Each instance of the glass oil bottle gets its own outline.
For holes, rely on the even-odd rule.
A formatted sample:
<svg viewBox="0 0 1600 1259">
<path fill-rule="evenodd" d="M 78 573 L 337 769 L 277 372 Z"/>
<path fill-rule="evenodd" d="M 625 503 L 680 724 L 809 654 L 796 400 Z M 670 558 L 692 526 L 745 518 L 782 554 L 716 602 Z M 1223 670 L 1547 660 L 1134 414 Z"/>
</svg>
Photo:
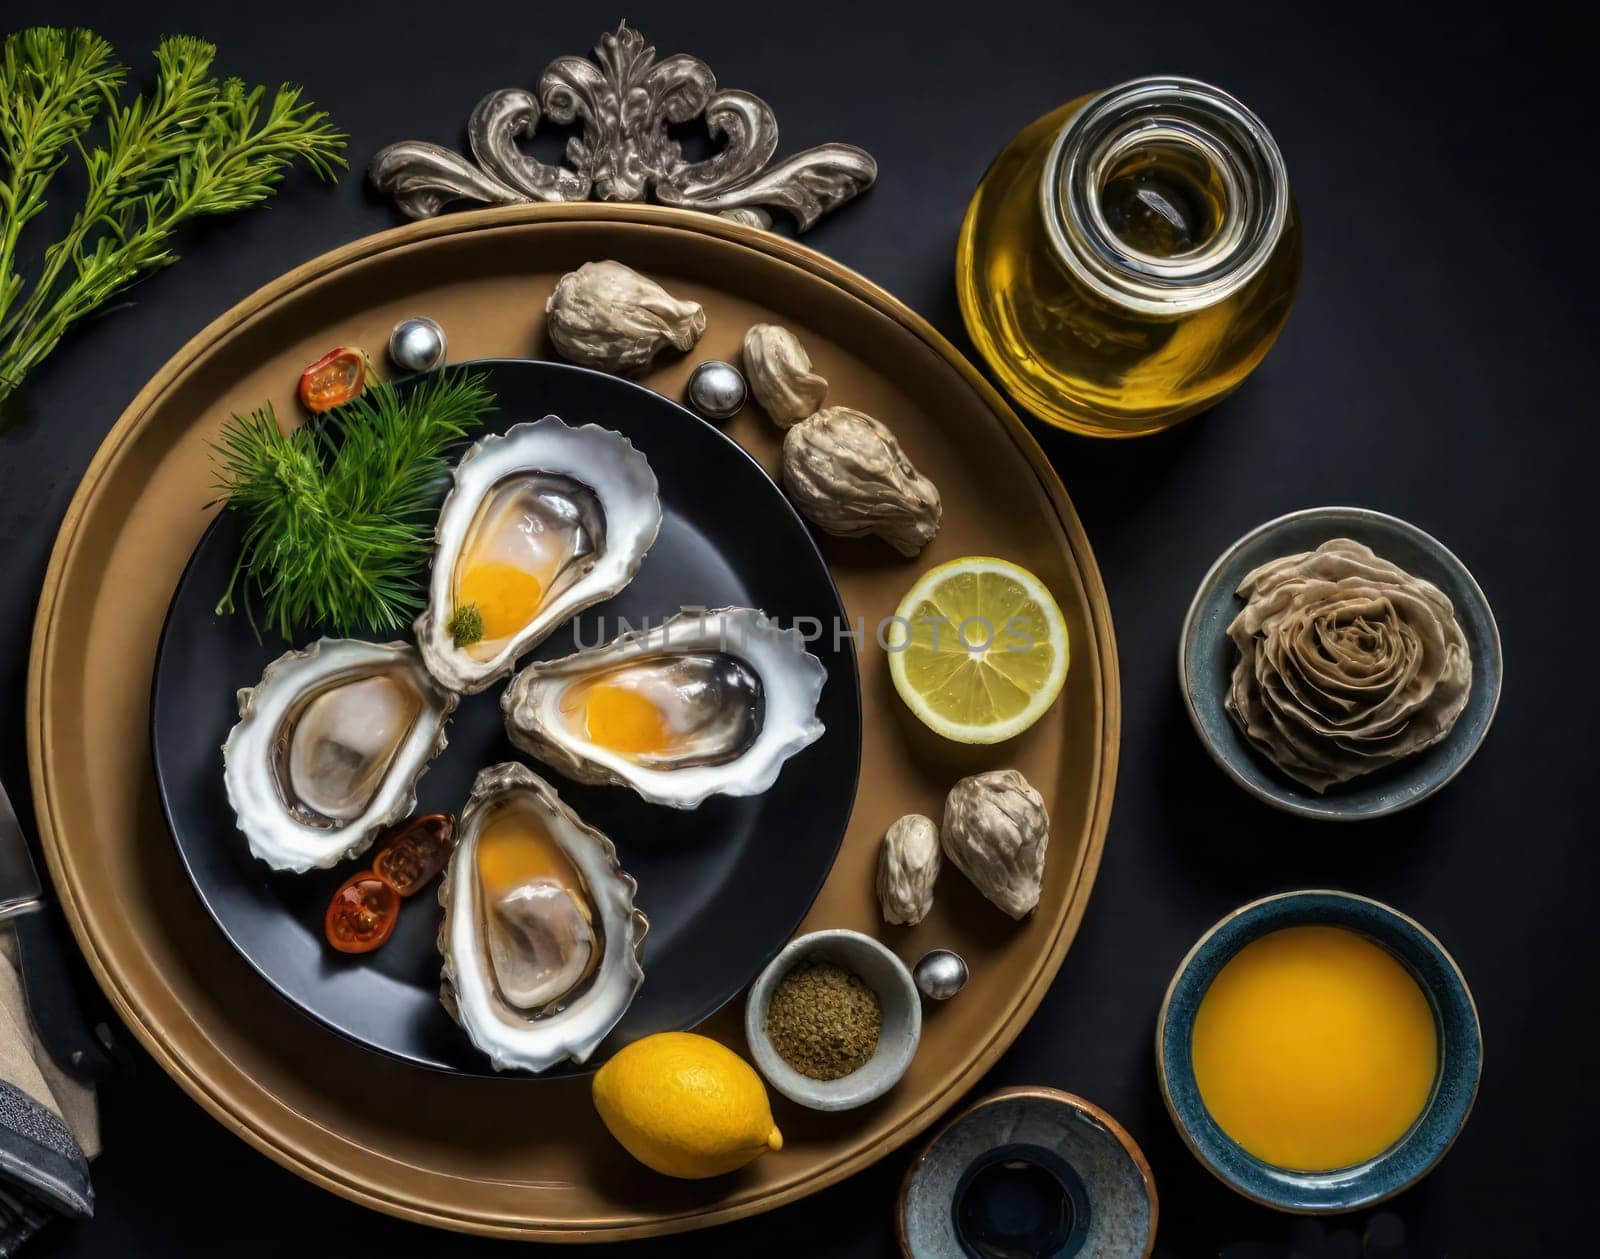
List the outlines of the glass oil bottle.
<svg viewBox="0 0 1600 1259">
<path fill-rule="evenodd" d="M 1211 405 L 1236 388 L 1263 358 L 1285 324 L 1299 284 L 1301 235 L 1281 153 L 1260 119 L 1227 93 L 1193 79 L 1145 78 L 1065 104 L 1020 132 L 993 162 L 967 210 L 958 245 L 956 287 L 970 337 L 1015 399 L 1040 418 L 1069 430 L 1096 436 L 1132 436 L 1162 430 Z"/>
</svg>

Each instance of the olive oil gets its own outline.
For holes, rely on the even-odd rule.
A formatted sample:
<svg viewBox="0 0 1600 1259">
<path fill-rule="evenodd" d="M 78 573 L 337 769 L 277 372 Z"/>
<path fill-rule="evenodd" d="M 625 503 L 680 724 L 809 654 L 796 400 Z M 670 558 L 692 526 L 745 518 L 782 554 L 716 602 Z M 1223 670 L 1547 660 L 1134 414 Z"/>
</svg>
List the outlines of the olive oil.
<svg viewBox="0 0 1600 1259">
<path fill-rule="evenodd" d="M 1129 436 L 1161 430 L 1213 404 L 1237 387 L 1266 354 L 1286 320 L 1297 290 L 1301 252 L 1300 231 L 1277 146 L 1257 119 L 1228 95 L 1190 79 L 1141 80 L 1070 102 L 1026 127 L 996 159 L 977 190 L 962 226 L 957 259 L 957 286 L 969 334 L 1008 390 L 1024 407 L 1053 424 L 1093 436 Z"/>
</svg>

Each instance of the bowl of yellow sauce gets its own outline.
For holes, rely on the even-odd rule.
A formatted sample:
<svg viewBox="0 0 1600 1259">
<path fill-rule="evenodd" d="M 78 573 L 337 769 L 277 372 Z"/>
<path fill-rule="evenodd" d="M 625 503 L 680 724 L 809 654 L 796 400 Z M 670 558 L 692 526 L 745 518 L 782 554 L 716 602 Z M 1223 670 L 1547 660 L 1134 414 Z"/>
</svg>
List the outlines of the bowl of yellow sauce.
<svg viewBox="0 0 1600 1259">
<path fill-rule="evenodd" d="M 1460 1132 L 1476 1099 L 1483 1043 L 1475 1003 L 1457 965 L 1436 938 L 1408 916 L 1380 902 L 1335 890 L 1307 890 L 1273 895 L 1239 908 L 1204 934 L 1180 965 L 1163 1004 L 1157 1027 L 1157 1068 L 1165 1101 L 1181 1136 L 1204 1165 L 1237 1192 L 1270 1207 L 1304 1213 L 1354 1211 L 1399 1193 L 1433 1170 Z"/>
</svg>

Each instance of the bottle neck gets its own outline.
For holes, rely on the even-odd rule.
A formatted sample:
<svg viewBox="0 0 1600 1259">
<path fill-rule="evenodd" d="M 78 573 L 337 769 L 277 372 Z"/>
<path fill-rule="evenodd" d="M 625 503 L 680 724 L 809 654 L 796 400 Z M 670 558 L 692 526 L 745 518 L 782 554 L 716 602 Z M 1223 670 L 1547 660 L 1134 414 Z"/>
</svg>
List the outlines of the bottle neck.
<svg viewBox="0 0 1600 1259">
<path fill-rule="evenodd" d="M 1263 123 L 1240 102 L 1218 89 L 1192 79 L 1164 76 L 1133 80 L 1094 97 L 1065 124 L 1047 157 L 1040 188 L 1042 215 L 1054 250 L 1079 281 L 1110 303 L 1157 315 L 1174 315 L 1221 302 L 1251 281 L 1270 258 L 1284 232 L 1290 213 L 1288 181 L 1281 153 Z"/>
</svg>

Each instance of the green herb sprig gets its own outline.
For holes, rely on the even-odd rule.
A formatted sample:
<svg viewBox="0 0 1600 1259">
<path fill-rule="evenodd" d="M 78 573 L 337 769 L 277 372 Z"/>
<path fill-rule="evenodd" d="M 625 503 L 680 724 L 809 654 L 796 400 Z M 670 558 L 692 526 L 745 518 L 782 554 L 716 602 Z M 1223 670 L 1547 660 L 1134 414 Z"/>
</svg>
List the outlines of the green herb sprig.
<svg viewBox="0 0 1600 1259">
<path fill-rule="evenodd" d="M 290 84 L 272 92 L 210 73 L 216 51 L 211 44 L 185 35 L 165 38 L 156 51 L 157 79 L 151 90 L 124 104 L 117 97 L 128 75 L 107 42 L 90 31 L 35 27 L 7 37 L 0 53 L 0 408 L 72 326 L 140 278 L 177 260 L 171 241 L 178 226 L 195 218 L 241 210 L 269 198 L 295 160 L 303 160 L 320 177 L 331 180 L 344 165 L 344 136 Z M 21 229 L 45 207 L 49 181 L 76 151 L 88 178 L 83 200 L 61 239 L 47 247 L 31 289 L 16 267 Z M 87 133 L 104 111 L 103 141 L 90 145 Z"/>
<path fill-rule="evenodd" d="M 451 635 L 454 646 L 458 648 L 469 647 L 483 640 L 484 630 L 482 614 L 476 603 L 470 602 L 455 609 L 445 624 L 446 631 Z"/>
<path fill-rule="evenodd" d="M 423 604 L 420 574 L 431 553 L 437 499 L 449 469 L 446 452 L 481 423 L 496 401 L 484 374 L 446 371 L 401 394 L 392 384 L 376 384 L 357 399 L 287 434 L 281 430 L 271 406 L 228 420 L 214 449 L 220 500 L 246 518 L 239 562 L 217 612 L 235 611 L 234 594 L 242 577 L 247 610 L 251 591 L 260 596 L 267 624 L 288 640 L 298 629 L 324 627 L 344 636 L 364 629 L 386 633 L 404 628 Z"/>
</svg>

